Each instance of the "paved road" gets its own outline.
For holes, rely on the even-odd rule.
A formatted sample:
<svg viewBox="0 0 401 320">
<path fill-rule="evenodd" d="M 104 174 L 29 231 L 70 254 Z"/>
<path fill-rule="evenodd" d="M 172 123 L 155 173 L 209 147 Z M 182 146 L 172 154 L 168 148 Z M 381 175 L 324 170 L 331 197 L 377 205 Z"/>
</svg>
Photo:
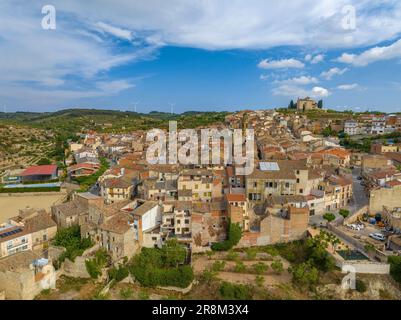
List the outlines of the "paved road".
<svg viewBox="0 0 401 320">
<path fill-rule="evenodd" d="M 369 204 L 369 198 L 368 198 L 363 186 L 360 185 L 361 181 L 356 178 L 361 175 L 360 168 L 356 168 L 352 170 L 353 184 L 353 199 L 349 206 L 349 210 L 352 212 L 355 212 L 364 206 Z"/>
</svg>

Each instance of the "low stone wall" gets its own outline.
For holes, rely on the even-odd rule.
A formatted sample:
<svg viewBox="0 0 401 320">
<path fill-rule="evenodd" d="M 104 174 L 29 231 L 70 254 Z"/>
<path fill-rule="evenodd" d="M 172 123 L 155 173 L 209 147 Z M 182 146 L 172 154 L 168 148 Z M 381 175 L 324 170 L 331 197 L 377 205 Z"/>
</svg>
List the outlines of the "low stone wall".
<svg viewBox="0 0 401 320">
<path fill-rule="evenodd" d="M 363 207 L 359 209 L 359 210 L 352 214 L 344 220 L 344 224 L 351 224 L 356 222 L 360 216 L 361 216 L 369 211 L 369 207 L 367 205 Z"/>
<path fill-rule="evenodd" d="M 191 291 L 195 281 L 193 281 L 188 287 L 184 288 L 176 287 L 172 286 L 164 287 L 159 286 L 156 288 L 160 289 L 165 290 L 178 292 L 184 294 L 186 294 Z"/>
</svg>

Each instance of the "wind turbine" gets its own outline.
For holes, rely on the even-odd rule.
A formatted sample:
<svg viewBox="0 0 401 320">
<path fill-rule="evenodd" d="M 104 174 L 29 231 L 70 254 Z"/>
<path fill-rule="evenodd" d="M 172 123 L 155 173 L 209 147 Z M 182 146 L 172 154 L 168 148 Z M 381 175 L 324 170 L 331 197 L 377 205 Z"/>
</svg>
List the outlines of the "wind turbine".
<svg viewBox="0 0 401 320">
<path fill-rule="evenodd" d="M 138 105 L 140 101 L 137 101 L 133 103 L 134 107 L 134 112 L 137 113 L 137 105 Z"/>
<path fill-rule="evenodd" d="M 169 103 L 170 107 L 170 111 L 172 115 L 173 113 L 173 108 L 175 105 L 175 103 Z"/>
</svg>

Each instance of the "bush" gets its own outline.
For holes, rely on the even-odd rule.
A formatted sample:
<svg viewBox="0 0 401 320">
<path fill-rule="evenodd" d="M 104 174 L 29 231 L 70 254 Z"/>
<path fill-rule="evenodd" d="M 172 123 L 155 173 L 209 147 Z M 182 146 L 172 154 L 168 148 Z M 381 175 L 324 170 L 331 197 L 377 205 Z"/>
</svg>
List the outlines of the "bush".
<svg viewBox="0 0 401 320">
<path fill-rule="evenodd" d="M 240 225 L 239 224 L 239 223 L 234 224 L 230 223 L 228 229 L 228 239 L 222 242 L 214 243 L 212 244 L 211 249 L 215 251 L 227 251 L 229 250 L 237 244 L 241 238 L 242 234 L 242 230 Z"/>
<path fill-rule="evenodd" d="M 127 267 L 123 265 L 119 265 L 118 267 L 113 267 L 108 271 L 109 279 L 110 280 L 114 280 L 117 282 L 119 282 L 128 277 L 129 273 L 128 267 Z"/>
<path fill-rule="evenodd" d="M 212 266 L 212 271 L 219 272 L 219 271 L 223 271 L 225 267 L 226 263 L 225 261 L 215 261 Z"/>
<path fill-rule="evenodd" d="M 219 292 L 222 297 L 222 298 L 230 300 L 250 300 L 252 297 L 252 289 L 250 286 L 246 285 L 238 284 L 234 284 L 226 282 L 223 282 L 220 287 Z"/>
<path fill-rule="evenodd" d="M 136 280 L 146 287 L 165 286 L 177 286 L 183 288 L 187 287 L 193 280 L 194 276 L 192 268 L 190 265 L 185 265 L 173 266 L 182 261 L 182 246 L 175 242 L 171 242 L 168 249 L 148 248 L 142 248 L 141 253 L 135 256 L 129 266 L 129 270 Z"/>
<path fill-rule="evenodd" d="M 393 278 L 395 280 L 399 283 L 401 283 L 401 256 L 391 256 L 388 258 L 388 262 L 390 265 L 390 274 Z"/>
<path fill-rule="evenodd" d="M 85 261 L 86 268 L 89 274 L 92 278 L 96 279 L 100 276 L 102 272 L 102 268 L 103 268 L 110 262 L 110 258 L 105 249 L 100 249 L 95 253 L 95 257 L 93 259 L 89 259 Z"/>
<path fill-rule="evenodd" d="M 274 260 L 271 264 L 271 267 L 275 273 L 280 274 L 284 271 L 284 269 L 282 261 L 278 260 Z"/>
<path fill-rule="evenodd" d="M 309 286 L 309 287 L 317 283 L 319 278 L 319 273 L 318 269 L 313 266 L 308 262 L 291 267 L 289 270 L 292 273 L 293 277 L 293 282 L 299 285 L 304 286 Z"/>
<path fill-rule="evenodd" d="M 258 251 L 256 248 L 248 248 L 247 250 L 246 248 L 246 253 L 248 261 L 249 260 L 254 260 L 256 258 Z"/>
<path fill-rule="evenodd" d="M 255 278 L 255 282 L 258 287 L 262 287 L 265 281 L 264 277 L 260 275 L 257 275 Z"/>
<path fill-rule="evenodd" d="M 260 275 L 261 274 L 265 273 L 268 269 L 269 267 L 265 263 L 259 262 L 260 263 L 253 264 L 252 267 L 255 272 Z"/>
<path fill-rule="evenodd" d="M 246 271 L 246 267 L 242 261 L 238 261 L 237 263 L 236 261 L 236 264 L 234 268 L 234 272 L 241 273 L 242 273 Z"/>
<path fill-rule="evenodd" d="M 367 291 L 367 287 L 364 281 L 360 280 L 361 279 L 356 279 L 355 285 L 356 287 L 356 291 L 361 292 L 359 293 L 363 293 Z"/>
<path fill-rule="evenodd" d="M 239 259 L 239 253 L 232 250 L 231 250 L 227 253 L 226 258 L 227 260 L 234 261 Z"/>
<path fill-rule="evenodd" d="M 133 290 L 130 288 L 122 288 L 120 291 L 120 295 L 122 299 L 126 300 L 130 299 L 133 295 Z"/>
<path fill-rule="evenodd" d="M 140 291 L 139 291 L 138 295 L 138 299 L 141 300 L 149 300 L 150 297 L 147 291 L 143 290 L 142 290 Z"/>
</svg>

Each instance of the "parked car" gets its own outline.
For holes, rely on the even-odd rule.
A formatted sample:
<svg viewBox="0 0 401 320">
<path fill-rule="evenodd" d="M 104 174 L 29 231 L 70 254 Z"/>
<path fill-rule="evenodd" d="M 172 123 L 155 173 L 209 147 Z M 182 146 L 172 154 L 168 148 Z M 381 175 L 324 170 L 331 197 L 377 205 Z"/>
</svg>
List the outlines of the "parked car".
<svg viewBox="0 0 401 320">
<path fill-rule="evenodd" d="M 383 241 L 385 241 L 385 236 L 383 234 L 379 233 L 372 233 L 368 235 L 370 236 L 370 237 L 376 240 Z"/>
</svg>

